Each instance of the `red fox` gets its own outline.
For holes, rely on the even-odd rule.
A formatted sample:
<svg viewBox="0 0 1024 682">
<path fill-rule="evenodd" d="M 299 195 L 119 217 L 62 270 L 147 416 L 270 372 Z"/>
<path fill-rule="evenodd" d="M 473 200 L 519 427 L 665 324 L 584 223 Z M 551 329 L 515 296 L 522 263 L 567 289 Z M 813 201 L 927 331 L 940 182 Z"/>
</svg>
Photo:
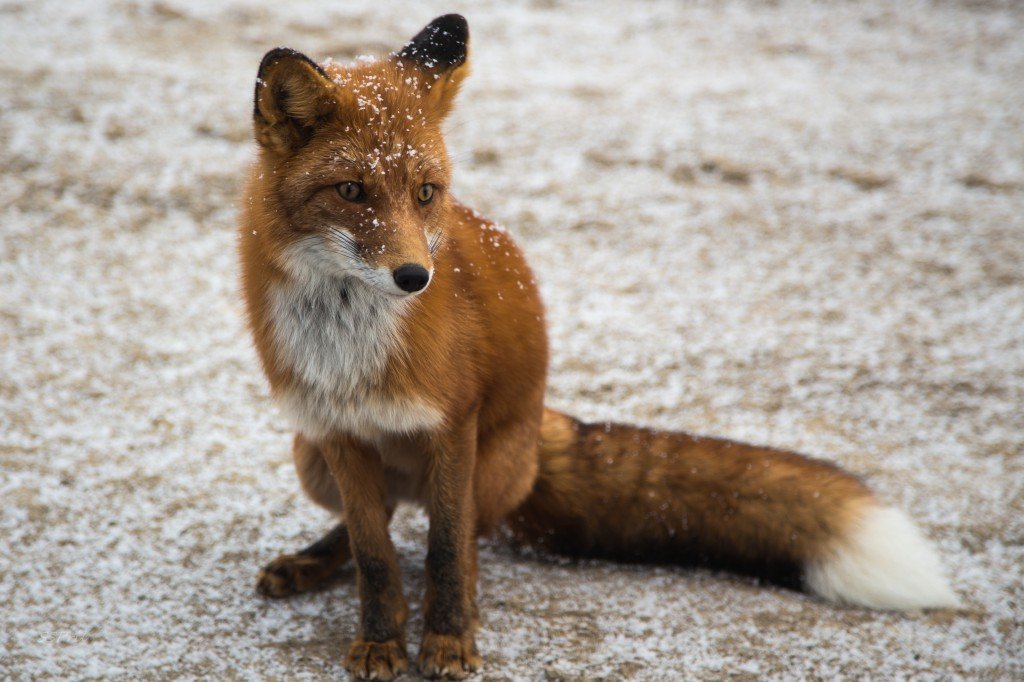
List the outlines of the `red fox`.
<svg viewBox="0 0 1024 682">
<path fill-rule="evenodd" d="M 508 233 L 456 201 L 450 191 L 452 171 L 440 128 L 468 71 L 468 26 L 460 15 L 435 19 L 400 50 L 376 61 L 319 65 L 300 53 L 284 48 L 269 51 L 258 68 L 253 126 L 260 151 L 243 194 L 239 239 L 243 289 L 251 332 L 274 399 L 296 427 L 293 455 L 302 486 L 314 502 L 338 514 L 341 522 L 314 545 L 272 561 L 258 575 L 258 590 L 278 598 L 319 587 L 354 558 L 361 609 L 358 633 L 344 661 L 355 678 L 390 679 L 409 667 L 403 630 L 408 612 L 387 524 L 398 501 L 423 504 L 429 515 L 424 628 L 417 665 L 424 676 L 460 678 L 480 668 L 476 631 L 477 536 L 506 527 L 516 540 L 555 552 L 629 560 L 715 563 L 774 578 L 793 577 L 808 590 L 827 599 L 889 610 L 957 606 L 936 554 L 904 514 L 879 502 L 866 485 L 834 465 L 776 449 L 618 424 L 587 424 L 543 406 L 548 352 L 543 309 L 531 270 Z"/>
</svg>

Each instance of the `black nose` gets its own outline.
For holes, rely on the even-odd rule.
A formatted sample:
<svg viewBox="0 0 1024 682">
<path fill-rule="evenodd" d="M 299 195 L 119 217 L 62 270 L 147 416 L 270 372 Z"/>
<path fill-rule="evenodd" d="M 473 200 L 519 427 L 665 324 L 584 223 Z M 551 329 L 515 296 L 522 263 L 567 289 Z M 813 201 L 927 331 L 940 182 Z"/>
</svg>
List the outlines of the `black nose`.
<svg viewBox="0 0 1024 682">
<path fill-rule="evenodd" d="M 411 293 L 419 291 L 425 288 L 429 281 L 430 277 L 428 272 L 424 267 L 414 264 L 405 264 L 394 270 L 393 276 L 395 281 L 399 288 L 406 292 Z"/>
</svg>

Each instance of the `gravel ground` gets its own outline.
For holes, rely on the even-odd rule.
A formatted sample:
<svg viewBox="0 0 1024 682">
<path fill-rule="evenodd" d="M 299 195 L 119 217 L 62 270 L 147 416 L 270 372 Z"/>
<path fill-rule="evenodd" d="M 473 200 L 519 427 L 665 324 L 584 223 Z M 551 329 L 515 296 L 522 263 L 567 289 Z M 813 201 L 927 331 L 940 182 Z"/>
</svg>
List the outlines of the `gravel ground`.
<svg viewBox="0 0 1024 682">
<path fill-rule="evenodd" d="M 1006 2 L 707 2 L 482 2 L 272 3 L 87 1 L 0 2 L 0 508 L 0 677 L 5 679 L 176 678 L 252 679 L 341 677 L 340 654 L 353 636 L 357 607 L 350 571 L 329 591 L 283 602 L 262 600 L 252 589 L 257 568 L 281 550 L 300 547 L 328 527 L 329 518 L 302 497 L 290 462 L 288 427 L 271 402 L 242 322 L 234 250 L 235 196 L 250 157 L 251 90 L 259 57 L 276 44 L 339 60 L 396 48 L 436 14 L 462 10 L 472 26 L 474 71 L 448 129 L 459 198 L 507 226 L 530 255 L 548 305 L 553 349 L 549 402 L 586 418 L 616 418 L 793 448 L 843 463 L 916 518 L 941 548 L 965 611 L 901 615 L 842 608 L 722 573 L 592 562 L 573 564 L 517 554 L 497 540 L 483 542 L 481 557 L 483 679 L 957 678 L 1022 679 L 1024 663 L 1024 5 Z M 393 527 L 413 611 L 410 640 L 418 642 L 426 521 L 417 510 L 401 509 Z"/>
</svg>

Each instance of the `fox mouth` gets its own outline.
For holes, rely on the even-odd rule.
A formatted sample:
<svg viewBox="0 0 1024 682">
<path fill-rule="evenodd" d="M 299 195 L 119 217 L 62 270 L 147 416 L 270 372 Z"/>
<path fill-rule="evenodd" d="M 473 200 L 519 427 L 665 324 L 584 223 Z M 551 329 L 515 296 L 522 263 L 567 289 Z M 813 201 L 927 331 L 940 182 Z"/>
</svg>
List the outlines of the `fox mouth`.
<svg viewBox="0 0 1024 682">
<path fill-rule="evenodd" d="M 346 259 L 344 266 L 346 276 L 353 279 L 358 279 L 379 293 L 389 298 L 398 300 L 411 298 L 423 293 L 433 280 L 434 268 L 426 268 L 422 266 L 413 264 L 405 264 L 393 270 L 389 268 L 375 268 L 361 260 Z"/>
<path fill-rule="evenodd" d="M 363 255 L 363 249 L 353 236 L 343 230 L 331 229 L 323 234 L 325 247 L 333 253 L 346 274 L 362 280 L 387 296 L 399 299 L 415 296 L 425 291 L 432 281 L 435 270 L 433 260 L 443 244 L 444 234 L 442 230 L 427 234 L 427 245 L 431 263 L 427 266 L 414 262 L 407 262 L 393 269 L 385 267 L 375 267 L 367 262 Z"/>
<path fill-rule="evenodd" d="M 341 248 L 336 240 L 327 238 L 326 247 L 330 253 L 333 269 L 336 274 L 348 279 L 357 279 L 379 293 L 389 298 L 399 300 L 413 297 L 424 292 L 433 280 L 434 270 L 432 263 L 429 268 L 415 263 L 407 263 L 393 269 L 386 267 L 375 267 L 366 262 L 360 253 L 355 242 L 351 240 L 352 248 Z"/>
<path fill-rule="evenodd" d="M 329 230 L 307 235 L 295 241 L 284 251 L 279 263 L 288 273 L 301 280 L 314 276 L 361 282 L 372 291 L 390 300 L 407 299 L 423 293 L 433 281 L 436 270 L 433 256 L 441 246 L 442 240 L 441 232 L 428 236 L 428 246 L 431 250 L 429 262 L 422 264 L 411 260 L 396 267 L 374 266 L 367 262 L 357 241 L 350 235 L 339 230 Z"/>
</svg>

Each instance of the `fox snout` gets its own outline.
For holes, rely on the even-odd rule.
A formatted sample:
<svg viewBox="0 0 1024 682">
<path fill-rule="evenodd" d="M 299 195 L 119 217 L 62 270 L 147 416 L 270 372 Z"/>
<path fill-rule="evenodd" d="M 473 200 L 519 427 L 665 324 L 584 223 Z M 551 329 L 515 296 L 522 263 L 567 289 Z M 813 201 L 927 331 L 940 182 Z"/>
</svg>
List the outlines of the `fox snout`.
<svg viewBox="0 0 1024 682">
<path fill-rule="evenodd" d="M 414 296 L 425 290 L 431 282 L 433 274 L 433 265 L 430 257 L 423 260 L 412 257 L 409 253 L 405 258 L 398 257 L 397 261 L 385 262 L 362 259 L 362 265 L 347 273 L 365 281 L 385 295 L 402 298 Z"/>
<path fill-rule="evenodd" d="M 418 294 L 427 288 L 431 281 L 433 273 L 433 256 L 428 239 L 421 229 L 392 230 L 384 229 L 361 234 L 356 238 L 359 245 L 359 260 L 366 266 L 357 268 L 356 277 L 364 273 L 367 281 L 388 295 L 402 297 Z"/>
</svg>

